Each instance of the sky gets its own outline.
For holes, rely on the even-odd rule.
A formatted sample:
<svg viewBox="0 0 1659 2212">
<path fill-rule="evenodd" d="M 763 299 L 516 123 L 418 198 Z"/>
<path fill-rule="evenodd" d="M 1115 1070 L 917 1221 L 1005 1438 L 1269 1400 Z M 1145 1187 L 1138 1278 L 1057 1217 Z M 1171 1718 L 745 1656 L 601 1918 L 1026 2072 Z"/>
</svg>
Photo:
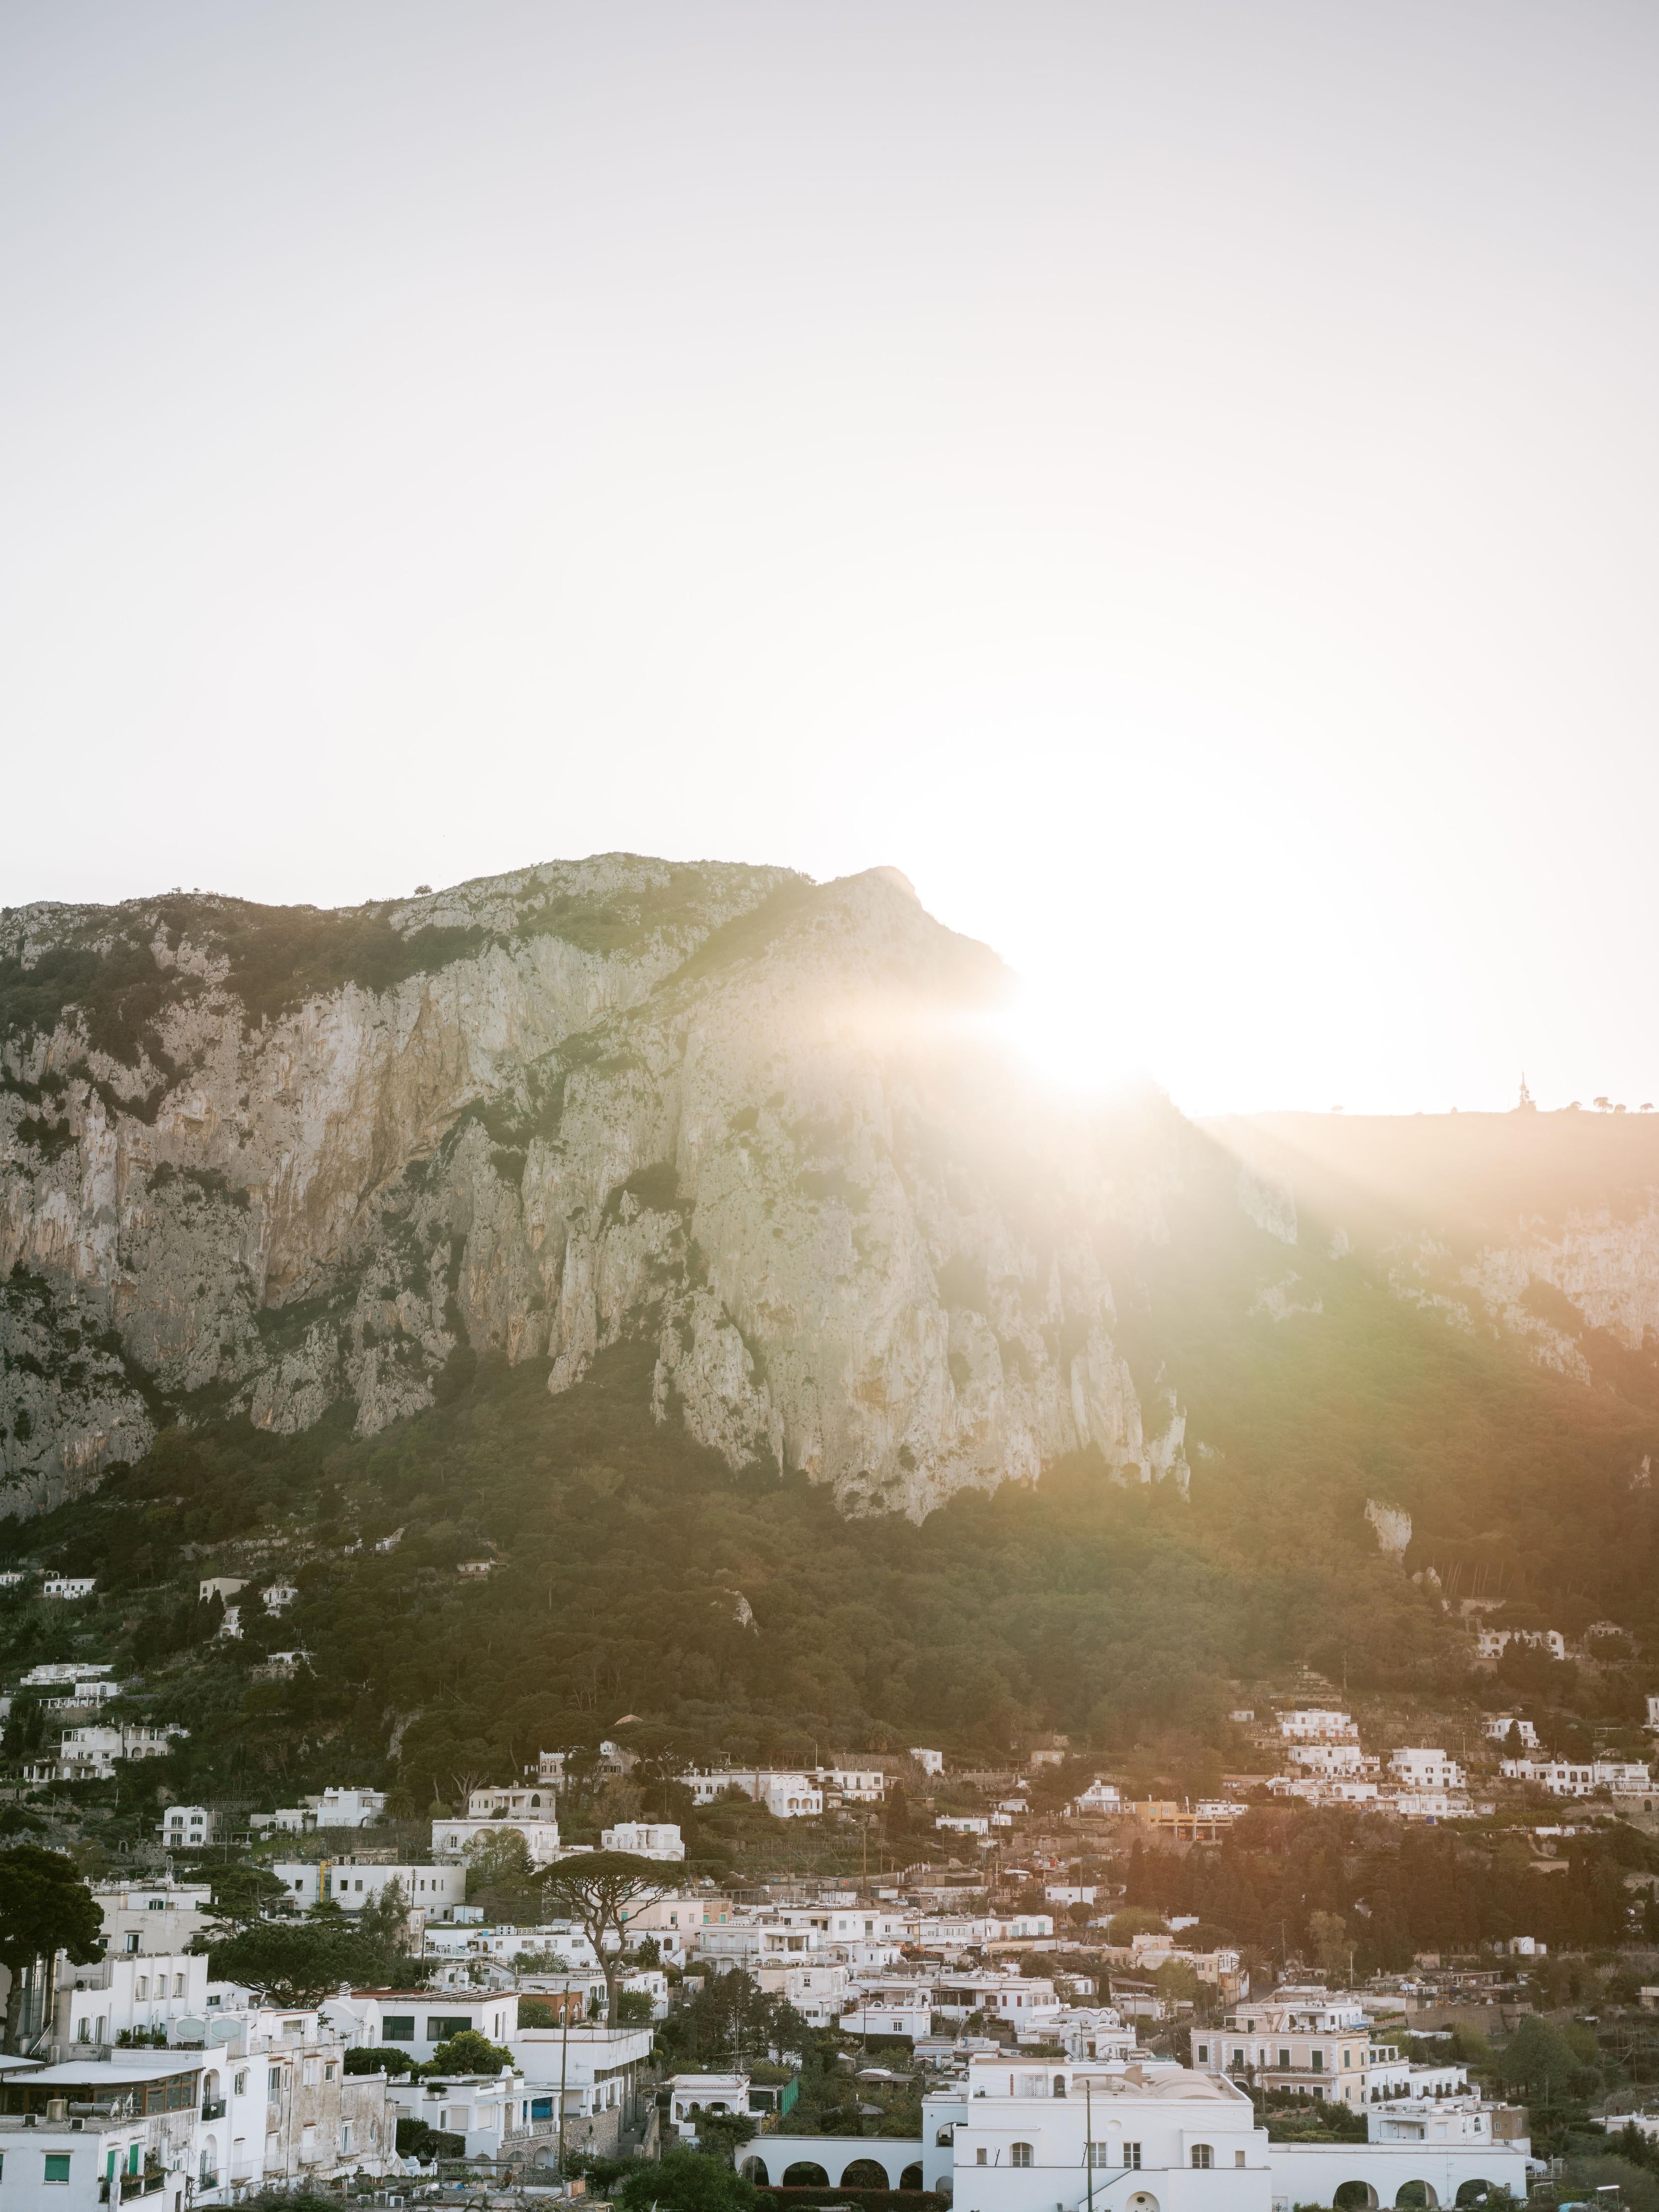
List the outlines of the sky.
<svg viewBox="0 0 1659 2212">
<path fill-rule="evenodd" d="M 597 850 L 785 863 L 821 878 L 894 865 L 945 922 L 994 945 L 1024 980 L 1020 1038 L 1060 1079 L 1089 1085 L 1147 1071 L 1189 1112 L 1507 1107 L 1524 1070 L 1540 1103 L 1659 1097 L 1655 988 L 1659 466 L 1659 16 L 1648 0 L 70 0 L 0 16 L 0 902 L 108 901 L 182 884 L 270 902 L 350 902 Z"/>
</svg>

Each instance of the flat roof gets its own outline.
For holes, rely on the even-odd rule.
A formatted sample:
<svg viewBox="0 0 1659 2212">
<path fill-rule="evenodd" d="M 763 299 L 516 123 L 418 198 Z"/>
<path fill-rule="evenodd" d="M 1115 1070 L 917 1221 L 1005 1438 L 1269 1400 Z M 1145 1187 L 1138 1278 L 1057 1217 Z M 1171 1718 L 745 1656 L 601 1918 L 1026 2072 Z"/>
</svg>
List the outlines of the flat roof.
<svg viewBox="0 0 1659 2212">
<path fill-rule="evenodd" d="M 186 2059 L 182 2051 L 170 2063 L 128 2066 L 107 2062 L 62 2063 L 43 2068 L 29 2076 L 29 2085 L 90 2082 L 101 2087 L 114 2087 L 123 2083 L 139 2084 L 157 2080 L 171 2079 L 185 2073 L 203 2071 L 206 2061 L 201 2051 Z"/>
</svg>

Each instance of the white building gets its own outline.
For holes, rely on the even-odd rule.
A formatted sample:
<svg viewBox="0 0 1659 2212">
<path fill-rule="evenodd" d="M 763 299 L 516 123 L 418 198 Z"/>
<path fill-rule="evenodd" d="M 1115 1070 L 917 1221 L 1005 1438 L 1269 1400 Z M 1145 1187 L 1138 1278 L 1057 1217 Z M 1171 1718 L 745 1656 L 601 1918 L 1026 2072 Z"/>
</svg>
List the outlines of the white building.
<svg viewBox="0 0 1659 2212">
<path fill-rule="evenodd" d="M 907 1992 L 894 1989 L 857 1995 L 840 2016 L 839 2027 L 843 2034 L 864 2037 L 903 2037 L 916 2040 L 930 2035 L 933 2023 L 930 1991 L 926 1989 Z"/>
<path fill-rule="evenodd" d="M 1084 1815 L 1110 1816 L 1120 1814 L 1123 1809 L 1121 1794 L 1117 1787 L 1097 1777 L 1072 1802 L 1071 1809 L 1074 1814 Z"/>
<path fill-rule="evenodd" d="M 45 1662 L 32 1668 L 21 1678 L 20 1686 L 26 1688 L 76 1684 L 85 1679 L 110 1676 L 114 1671 L 112 1665 L 106 1663 L 70 1662 Z"/>
<path fill-rule="evenodd" d="M 1194 2031 L 1192 2057 L 1195 2067 L 1249 2076 L 1266 2089 L 1295 2089 L 1315 2097 L 1353 2104 L 1367 2103 L 1370 2048 L 1370 2014 L 1357 2001 L 1317 1986 L 1288 1985 L 1231 2014 L 1224 2031 Z"/>
<path fill-rule="evenodd" d="M 777 1819 L 822 1816 L 823 1809 L 823 1790 L 805 1771 L 725 1769 L 708 1771 L 696 1770 L 678 1778 L 690 1792 L 698 1808 L 713 1803 L 733 1790 L 763 1805 Z"/>
<path fill-rule="evenodd" d="M 1649 1694 L 1646 1699 L 1647 1717 L 1646 1726 L 1650 1730 L 1659 1729 L 1659 1694 Z"/>
<path fill-rule="evenodd" d="M 149 1882 L 108 1881 L 93 1884 L 93 1893 L 101 1911 L 106 1951 L 125 1954 L 185 1953 L 205 1931 L 210 1923 L 210 1887 L 206 1883 L 182 1883 L 167 1879 Z"/>
<path fill-rule="evenodd" d="M 1357 1741 L 1295 1742 L 1287 1752 L 1290 1764 L 1297 1769 L 1322 1777 L 1356 1777 L 1377 1771 L 1381 1762 L 1374 1756 L 1364 1754 Z"/>
<path fill-rule="evenodd" d="M 1496 1661 L 1511 1642 L 1524 1647 L 1546 1650 L 1553 1660 L 1564 1660 L 1566 1655 L 1565 1638 L 1559 1631 L 1552 1630 L 1482 1629 L 1477 1632 L 1476 1645 L 1478 1657 Z"/>
<path fill-rule="evenodd" d="M 938 1814 L 934 1823 L 937 1831 L 984 1837 L 989 1834 L 990 1822 L 988 1816 Z"/>
<path fill-rule="evenodd" d="M 1281 1739 L 1287 1743 L 1359 1741 L 1359 1730 L 1351 1714 L 1333 1709 L 1294 1708 L 1280 1711 L 1277 1717 Z"/>
<path fill-rule="evenodd" d="M 280 1579 L 263 1589 L 261 1595 L 267 1612 L 272 1613 L 280 1613 L 299 1596 L 299 1591 L 296 1586 Z"/>
<path fill-rule="evenodd" d="M 1453 1792 L 1463 1790 L 1466 1779 L 1463 1767 L 1439 1747 L 1400 1747 L 1390 1753 L 1389 1771 L 1401 1786 L 1411 1790 Z"/>
<path fill-rule="evenodd" d="M 883 1771 L 860 1768 L 844 1763 L 815 1769 L 811 1778 L 817 1784 L 826 1802 L 880 1803 L 884 1801 L 888 1778 Z"/>
<path fill-rule="evenodd" d="M 1537 1760 L 1526 1757 L 1500 1761 L 1500 1771 L 1507 1778 L 1534 1784 L 1559 1797 L 1583 1798 L 1601 1790 L 1641 1791 L 1649 1787 L 1649 1769 L 1644 1764 L 1609 1761 Z"/>
<path fill-rule="evenodd" d="M 937 1982 L 933 2008 L 947 2018 L 965 2019 L 975 2013 L 1008 2021 L 1018 2029 L 1038 2024 L 1049 2025 L 1066 2009 L 1050 1978 L 1027 1978 L 1011 1972 L 958 1972 L 940 1974 Z"/>
<path fill-rule="evenodd" d="M 76 1577 L 59 1574 L 47 1576 L 43 1582 L 43 1595 L 69 1601 L 77 1601 L 88 1595 L 95 1587 L 96 1578 L 93 1577 Z"/>
<path fill-rule="evenodd" d="M 601 1832 L 601 1849 L 662 1861 L 684 1861 L 686 1850 L 678 1825 L 666 1823 L 625 1822 Z"/>
<path fill-rule="evenodd" d="M 160 1831 L 165 1849 L 174 1850 L 202 1847 L 214 1840 L 217 1826 L 217 1814 L 204 1806 L 172 1805 L 166 1809 Z"/>
<path fill-rule="evenodd" d="M 383 2174 L 396 2160 L 384 2078 L 345 2080 L 338 2041 L 319 2035 L 315 2014 L 249 2014 L 177 2024 L 176 2032 L 198 2033 L 194 2045 L 167 2050 L 109 2050 L 76 2042 L 64 2060 L 45 2067 L 0 2058 L 5 2112 L 0 2118 L 0 2202 L 9 2212 L 61 2212 L 144 2196 L 166 2212 L 203 2204 L 224 2205 L 253 2188 L 346 2182 L 354 2173 Z"/>
<path fill-rule="evenodd" d="M 204 1578 L 198 1583 L 198 1603 L 206 1604 L 216 1595 L 227 1604 L 248 1585 L 246 1577 L 216 1577 Z"/>
<path fill-rule="evenodd" d="M 317 1797 L 308 1797 L 302 1802 L 313 1810 L 316 1828 L 354 1828 L 371 1826 L 384 1817 L 387 1801 L 386 1792 L 362 1788 L 330 1787 Z"/>
<path fill-rule="evenodd" d="M 505 2067 L 496 2075 L 454 2075 L 414 2081 L 404 2075 L 391 2079 L 389 2098 L 399 2118 L 421 2121 L 437 2130 L 461 2137 L 465 2157 L 499 2158 L 508 2138 L 530 2133 L 532 2113 L 530 2097 L 522 2075 L 514 2068 Z"/>
<path fill-rule="evenodd" d="M 447 1816 L 432 1821 L 433 1851 L 459 1855 L 480 1837 L 514 1831 L 523 1836 L 532 1866 L 550 1865 L 562 1853 L 552 1786 L 539 1784 L 514 1788 L 485 1787 L 471 1793 L 465 1816 Z"/>
<path fill-rule="evenodd" d="M 75 1781 L 103 1779 L 110 1774 L 116 1761 L 163 1756 L 174 1739 L 186 1737 L 189 1731 L 180 1725 L 130 1723 L 118 1724 L 88 1723 L 64 1729 L 56 1758 L 33 1763 L 24 1770 L 30 1779 Z"/>
<path fill-rule="evenodd" d="M 439 2045 L 465 2030 L 472 2030 L 496 2045 L 510 2045 L 517 2033 L 519 1997 L 516 1990 L 476 1991 L 411 1990 L 355 1989 L 325 2001 L 320 2009 L 323 2019 L 349 2047 L 395 2046 L 422 2064 L 430 2061 Z"/>
<path fill-rule="evenodd" d="M 617 2027 L 585 2022 L 565 2028 L 523 2029 L 508 2039 L 514 2061 L 526 2081 L 532 2101 L 564 2082 L 567 2113 L 589 2118 L 608 2111 L 619 2111 L 625 2124 L 640 2116 L 640 2074 L 650 2064 L 654 2033 L 651 2025 Z"/>
<path fill-rule="evenodd" d="M 109 1952 L 102 1960 L 76 1967 L 59 1961 L 52 2032 L 58 2045 L 112 2047 L 121 2034 L 137 2030 L 150 2031 L 201 2015 L 206 2007 L 208 1963 L 204 1955 L 187 1953 L 122 1952 Z"/>
<path fill-rule="evenodd" d="M 356 1912 L 376 1899 L 395 1882 L 401 1887 L 405 1902 L 415 1917 L 446 1915 L 465 1902 L 465 1868 L 455 1863 L 415 1864 L 362 1862 L 354 1858 L 272 1863 L 270 1871 L 286 1885 L 295 1905 L 308 1910 L 325 1899 L 337 1904 L 344 1912 Z"/>
<path fill-rule="evenodd" d="M 941 1751 L 926 1747 L 909 1747 L 908 1756 L 915 1760 L 926 1776 L 942 1778 L 945 1771 L 945 1755 Z M 1659 1698 L 1650 1699 L 1650 1723 L 1659 1727 L 1659 1712 L 1653 1710 L 1659 1705 Z"/>
<path fill-rule="evenodd" d="M 1538 1749 L 1539 1740 L 1535 1726 L 1532 1722 L 1516 1714 L 1500 1713 L 1482 1716 L 1483 1734 L 1488 1738 L 1498 1742 L 1505 1742 L 1512 1728 L 1517 1732 L 1519 1741 L 1526 1752 Z"/>
</svg>

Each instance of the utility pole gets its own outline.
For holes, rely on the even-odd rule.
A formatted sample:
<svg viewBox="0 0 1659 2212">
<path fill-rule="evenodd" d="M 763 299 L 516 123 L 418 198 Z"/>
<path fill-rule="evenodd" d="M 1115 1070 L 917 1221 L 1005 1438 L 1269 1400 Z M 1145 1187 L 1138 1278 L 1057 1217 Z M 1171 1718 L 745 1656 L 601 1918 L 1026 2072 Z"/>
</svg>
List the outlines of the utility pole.
<svg viewBox="0 0 1659 2212">
<path fill-rule="evenodd" d="M 1091 2108 L 1091 2090 L 1090 2082 L 1085 2079 L 1085 2157 L 1087 2177 L 1087 2202 L 1088 2212 L 1093 2212 L 1093 2172 Z"/>
<path fill-rule="evenodd" d="M 569 2018 L 569 1984 L 568 1977 L 564 1985 L 562 2009 L 562 2023 L 557 2144 L 557 2162 L 561 2181 L 564 2180 L 563 2164 L 565 2134 L 566 2085 L 568 2075 L 568 2048 Z"/>
</svg>

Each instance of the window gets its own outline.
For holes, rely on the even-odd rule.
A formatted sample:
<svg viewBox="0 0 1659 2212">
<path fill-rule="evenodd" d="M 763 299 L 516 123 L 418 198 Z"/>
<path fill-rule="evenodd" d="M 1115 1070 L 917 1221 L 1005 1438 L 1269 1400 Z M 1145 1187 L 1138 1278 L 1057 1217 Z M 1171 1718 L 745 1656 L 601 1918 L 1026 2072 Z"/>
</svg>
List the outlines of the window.
<svg viewBox="0 0 1659 2212">
<path fill-rule="evenodd" d="M 176 1997 L 182 1997 L 185 1995 L 186 1986 L 186 1977 L 181 1973 L 175 1976 L 174 1994 Z"/>
<path fill-rule="evenodd" d="M 76 2039 L 82 2044 L 90 2042 L 91 2022 L 88 2018 L 83 2017 L 77 2021 L 76 2030 Z"/>
<path fill-rule="evenodd" d="M 1287 2048 L 1280 2048 L 1279 2054 L 1279 2065 L 1281 2069 L 1288 2070 L 1291 2065 L 1291 2051 Z"/>
<path fill-rule="evenodd" d="M 1190 2151 L 1190 2166 L 1196 2170 L 1211 2170 L 1213 2166 L 1213 2148 L 1206 2144 L 1194 2144 Z"/>
<path fill-rule="evenodd" d="M 135 2000 L 141 2002 L 147 2000 L 149 1990 L 149 1979 L 147 1976 L 141 1975 L 137 1978 L 135 1984 Z"/>
<path fill-rule="evenodd" d="M 1246 2152 L 1242 2148 L 1235 2149 L 1234 2157 L 1235 2168 L 1242 2169 L 1245 2167 L 1247 2161 Z"/>
<path fill-rule="evenodd" d="M 382 2021 L 382 2036 L 385 2040 L 405 2042 L 413 2042 L 415 2036 L 415 2017 L 411 2015 L 385 2015 Z"/>
<path fill-rule="evenodd" d="M 125 1946 L 127 1954 L 136 1954 L 139 1949 L 139 1935 L 135 1930 L 125 1935 Z"/>
<path fill-rule="evenodd" d="M 981 2146 L 976 2149 L 976 2164 L 982 2166 L 988 2164 L 988 2151 L 986 2148 Z"/>
<path fill-rule="evenodd" d="M 472 2024 L 468 2016 L 428 2016 L 426 2024 L 426 2039 L 435 2044 L 467 2031 Z"/>
<path fill-rule="evenodd" d="M 277 2068 L 268 2069 L 268 2101 L 277 2104 L 281 2099 L 283 2085 L 283 2070 Z"/>
<path fill-rule="evenodd" d="M 1141 2146 L 1139 2142 L 1126 2142 L 1122 2147 L 1122 2163 L 1125 2167 L 1138 2169 L 1141 2166 Z"/>
<path fill-rule="evenodd" d="M 319 2079 L 318 2062 L 314 2059 L 308 2059 L 303 2062 L 303 2072 L 302 2076 L 303 2087 L 315 2087 Z"/>
<path fill-rule="evenodd" d="M 43 2182 L 50 2185 L 68 2184 L 70 2177 L 70 2158 L 69 2154 L 45 2154 Z"/>
<path fill-rule="evenodd" d="M 1312 2070 L 1316 2072 L 1323 2070 L 1324 2053 L 1322 2050 L 1316 2048 L 1312 2051 L 1310 2062 Z"/>
<path fill-rule="evenodd" d="M 349 2152 L 352 2147 L 352 2122 L 343 2121 L 341 2129 L 341 2148 L 343 2152 Z"/>
<path fill-rule="evenodd" d="M 324 2069 L 324 2080 L 328 2082 L 331 2082 L 335 2080 L 337 2072 L 337 2065 L 335 2062 L 327 2062 Z"/>
<path fill-rule="evenodd" d="M 246 2094 L 248 2081 L 248 2074 L 246 2069 L 238 2072 L 234 2077 L 234 2093 L 239 2096 Z"/>
<path fill-rule="evenodd" d="M 1209 2062 L 1209 2047 L 1206 2042 L 1195 2045 L 1195 2057 L 1198 2063 L 1206 2065 Z"/>
<path fill-rule="evenodd" d="M 1012 2166 L 1018 2168 L 1030 2168 L 1034 2163 L 1033 2148 L 1029 2142 L 1017 2142 L 1011 2146 L 1010 2160 Z"/>
<path fill-rule="evenodd" d="M 1342 2063 L 1345 2069 L 1351 2067 L 1352 2063 L 1352 2053 L 1351 2048 L 1344 2047 L 1342 2052 Z"/>
</svg>

